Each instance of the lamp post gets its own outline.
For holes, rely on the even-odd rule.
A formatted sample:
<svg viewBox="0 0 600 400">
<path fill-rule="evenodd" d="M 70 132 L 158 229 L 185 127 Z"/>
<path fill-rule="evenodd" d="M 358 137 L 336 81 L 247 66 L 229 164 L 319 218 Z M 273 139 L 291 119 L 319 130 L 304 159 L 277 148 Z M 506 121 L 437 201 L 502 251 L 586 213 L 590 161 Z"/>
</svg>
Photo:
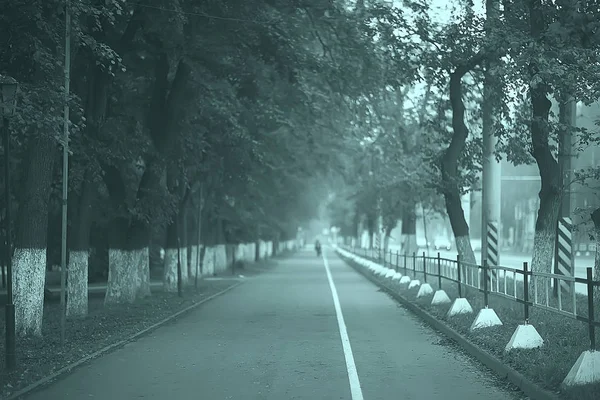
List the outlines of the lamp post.
<svg viewBox="0 0 600 400">
<path fill-rule="evenodd" d="M 0 75 L 0 110 L 2 118 L 4 154 L 5 158 L 4 167 L 5 193 L 6 215 L 5 221 L 6 225 L 6 248 L 7 284 L 7 301 L 5 307 L 6 351 L 6 366 L 7 370 L 11 370 L 15 368 L 16 364 L 15 319 L 15 309 L 13 301 L 12 257 L 11 234 L 10 167 L 9 124 L 9 117 L 13 115 L 16 108 L 18 85 L 17 81 L 11 77 Z"/>
</svg>

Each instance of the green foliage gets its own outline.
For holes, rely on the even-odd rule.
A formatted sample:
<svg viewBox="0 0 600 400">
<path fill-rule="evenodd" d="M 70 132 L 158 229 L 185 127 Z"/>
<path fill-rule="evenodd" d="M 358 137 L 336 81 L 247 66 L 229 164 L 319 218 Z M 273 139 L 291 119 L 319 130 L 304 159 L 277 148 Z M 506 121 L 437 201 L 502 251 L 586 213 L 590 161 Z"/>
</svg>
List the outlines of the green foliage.
<svg viewBox="0 0 600 400">
<path fill-rule="evenodd" d="M 550 23 L 541 41 L 531 40 L 525 4 L 514 1 L 504 2 L 505 13 L 494 22 L 475 15 L 467 1 L 448 22 L 435 21 L 427 2 L 403 1 L 404 7 L 389 7 L 373 1 L 351 10 L 345 2 L 263 0 L 256 2 L 228 1 L 150 0 L 141 4 L 126 0 L 73 2 L 71 99 L 71 193 L 78 195 L 86 170 L 99 177 L 115 166 L 126 189 L 126 207 L 114 205 L 112 215 L 127 211 L 132 219 L 159 225 L 171 220 L 185 191 L 170 189 L 162 181 L 149 188 L 139 187 L 145 170 L 153 165 L 179 173 L 176 187 L 193 187 L 192 200 L 199 196 L 198 185 L 202 183 L 212 214 L 228 221 L 228 229 L 244 237 L 293 235 L 299 224 L 316 217 L 331 190 L 326 186 L 338 181 L 335 200 L 328 206 L 331 221 L 349 232 L 355 229 L 358 211 L 372 215 L 380 205 L 386 225 L 393 225 L 404 209 L 420 202 L 439 210 L 440 158 L 451 140 L 452 124 L 448 96 L 449 72 L 482 52 L 500 58 L 491 71 L 502 95 L 496 106 L 496 130 L 501 144 L 497 155 L 517 164 L 532 162 L 529 134 L 530 114 L 527 84 L 545 83 L 549 94 L 569 93 L 587 104 L 598 99 L 598 7 L 587 1 L 579 10 L 568 2 L 543 2 Z M 19 111 L 12 123 L 17 169 L 28 161 L 24 146 L 40 134 L 57 138 L 62 134 L 64 31 L 65 4 L 60 1 L 0 1 L 0 71 L 21 81 Z M 468 110 L 465 121 L 471 133 L 459 161 L 459 187 L 475 184 L 481 165 L 481 132 L 482 69 L 477 67 L 463 79 L 463 98 Z M 594 132 L 581 132 L 581 146 L 596 143 Z M 190 69 L 181 86 L 174 81 L 180 65 Z M 535 59 L 539 69 L 533 83 L 528 79 L 530 60 Z M 553 138 L 561 127 L 551 120 Z M 106 197 L 108 189 L 101 183 L 99 193 Z"/>
</svg>

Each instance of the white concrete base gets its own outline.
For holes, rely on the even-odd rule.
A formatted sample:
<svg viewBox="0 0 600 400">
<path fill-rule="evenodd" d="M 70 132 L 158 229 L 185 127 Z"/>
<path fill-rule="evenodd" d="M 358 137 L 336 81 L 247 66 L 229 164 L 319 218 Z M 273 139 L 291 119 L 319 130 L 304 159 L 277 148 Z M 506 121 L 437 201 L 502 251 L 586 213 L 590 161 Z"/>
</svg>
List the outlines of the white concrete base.
<svg viewBox="0 0 600 400">
<path fill-rule="evenodd" d="M 452 304 L 447 314 L 447 317 L 450 317 L 462 314 L 469 314 L 473 312 L 473 310 L 470 304 L 466 298 L 456 298 Z"/>
<path fill-rule="evenodd" d="M 537 348 L 542 346 L 544 341 L 537 331 L 533 325 L 526 324 L 528 325 L 520 325 L 517 327 L 505 349 L 506 352 L 516 349 L 532 349 Z"/>
<path fill-rule="evenodd" d="M 420 281 L 418 280 L 411 280 L 409 284 L 408 289 L 410 289 L 420 286 Z"/>
<path fill-rule="evenodd" d="M 388 278 L 392 278 L 396 273 L 393 269 L 389 269 L 386 274 L 385 277 Z"/>
<path fill-rule="evenodd" d="M 399 283 L 402 284 L 410 284 L 411 280 L 412 279 L 408 276 L 402 276 L 402 278 L 401 278 Z"/>
<path fill-rule="evenodd" d="M 489 308 L 482 308 L 475 319 L 472 324 L 470 328 L 471 331 L 478 329 L 489 327 L 502 325 L 501 321 L 493 309 Z"/>
<path fill-rule="evenodd" d="M 444 290 L 441 289 L 436 291 L 433 297 L 431 304 L 434 305 L 438 305 L 447 304 L 451 303 L 451 300 L 447 294 Z"/>
<path fill-rule="evenodd" d="M 600 352 L 588 350 L 583 352 L 579 357 L 567 375 L 562 384 L 565 387 L 570 387 L 600 382 Z"/>
<path fill-rule="evenodd" d="M 393 275 L 392 280 L 394 281 L 399 280 L 397 281 L 401 280 L 402 276 L 403 275 L 399 272 L 397 272 Z"/>
<path fill-rule="evenodd" d="M 430 284 L 429 283 L 425 283 L 421 285 L 417 294 L 417 298 L 419 298 L 429 296 L 432 294 L 433 294 L 433 290 Z"/>
</svg>

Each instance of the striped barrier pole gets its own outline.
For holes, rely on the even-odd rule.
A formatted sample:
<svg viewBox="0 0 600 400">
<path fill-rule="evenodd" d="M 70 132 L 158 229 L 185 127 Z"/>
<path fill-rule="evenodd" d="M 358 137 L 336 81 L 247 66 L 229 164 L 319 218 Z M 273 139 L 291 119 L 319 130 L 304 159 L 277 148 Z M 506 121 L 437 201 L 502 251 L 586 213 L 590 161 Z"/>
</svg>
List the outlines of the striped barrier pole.
<svg viewBox="0 0 600 400">
<path fill-rule="evenodd" d="M 562 217 L 558 221 L 555 249 L 554 273 L 565 276 L 574 276 L 573 259 L 573 245 L 572 240 L 573 226 L 571 218 L 567 217 Z M 562 290 L 568 293 L 575 288 L 571 288 L 569 283 L 563 280 L 555 279 L 553 292 L 556 297 L 558 294 L 558 286 L 560 285 Z"/>
<path fill-rule="evenodd" d="M 486 245 L 487 247 L 486 258 L 489 266 L 495 267 L 499 266 L 499 243 L 498 222 L 492 221 L 487 224 L 487 241 Z M 488 280 L 492 278 L 497 279 L 497 269 L 490 269 L 491 273 L 488 277 Z"/>
</svg>

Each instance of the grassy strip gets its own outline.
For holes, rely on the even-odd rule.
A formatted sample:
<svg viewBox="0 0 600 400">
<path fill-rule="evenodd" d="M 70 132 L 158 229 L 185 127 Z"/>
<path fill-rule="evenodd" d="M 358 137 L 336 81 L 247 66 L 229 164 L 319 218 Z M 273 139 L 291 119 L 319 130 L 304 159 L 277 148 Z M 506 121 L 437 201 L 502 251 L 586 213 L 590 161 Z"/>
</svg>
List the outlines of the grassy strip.
<svg viewBox="0 0 600 400">
<path fill-rule="evenodd" d="M 600 399 L 600 384 L 594 384 L 561 391 L 560 385 L 582 352 L 589 349 L 589 335 L 587 325 L 581 322 L 547 310 L 530 307 L 530 324 L 534 325 L 544 340 L 544 345 L 541 349 L 511 351 L 505 354 L 504 349 L 518 325 L 523 323 L 524 313 L 522 304 L 493 294 L 489 295 L 489 307 L 495 311 L 504 325 L 486 328 L 471 332 L 469 329 L 475 317 L 474 314 L 446 318 L 450 305 L 431 306 L 431 296 L 417 299 L 418 287 L 408 290 L 406 285 L 402 285 L 387 278 L 375 275 L 376 279 L 392 287 L 401 294 L 449 325 L 475 344 L 492 354 L 533 381 L 550 390 L 561 393 L 561 397 L 570 400 L 592 400 Z M 483 293 L 473 288 L 463 288 L 462 295 L 468 299 L 476 314 L 484 306 Z M 457 283 L 442 280 L 442 287 L 452 300 L 458 297 Z M 576 296 L 578 315 L 587 316 L 587 296 Z M 424 277 L 417 264 L 416 276 L 413 276 L 412 265 L 409 261 L 408 276 L 423 281 Z M 568 311 L 573 309 L 573 301 L 570 297 L 562 299 L 562 308 Z M 428 274 L 427 280 L 434 289 L 438 289 L 438 278 Z M 516 280 L 517 297 L 523 298 L 523 282 Z M 514 290 L 514 283 L 511 277 L 506 277 L 507 293 L 510 286 Z M 557 307 L 557 300 L 549 296 L 549 306 Z M 504 286 L 504 278 L 499 278 L 502 291 Z M 545 293 L 539 292 L 538 297 L 545 297 Z"/>
</svg>

